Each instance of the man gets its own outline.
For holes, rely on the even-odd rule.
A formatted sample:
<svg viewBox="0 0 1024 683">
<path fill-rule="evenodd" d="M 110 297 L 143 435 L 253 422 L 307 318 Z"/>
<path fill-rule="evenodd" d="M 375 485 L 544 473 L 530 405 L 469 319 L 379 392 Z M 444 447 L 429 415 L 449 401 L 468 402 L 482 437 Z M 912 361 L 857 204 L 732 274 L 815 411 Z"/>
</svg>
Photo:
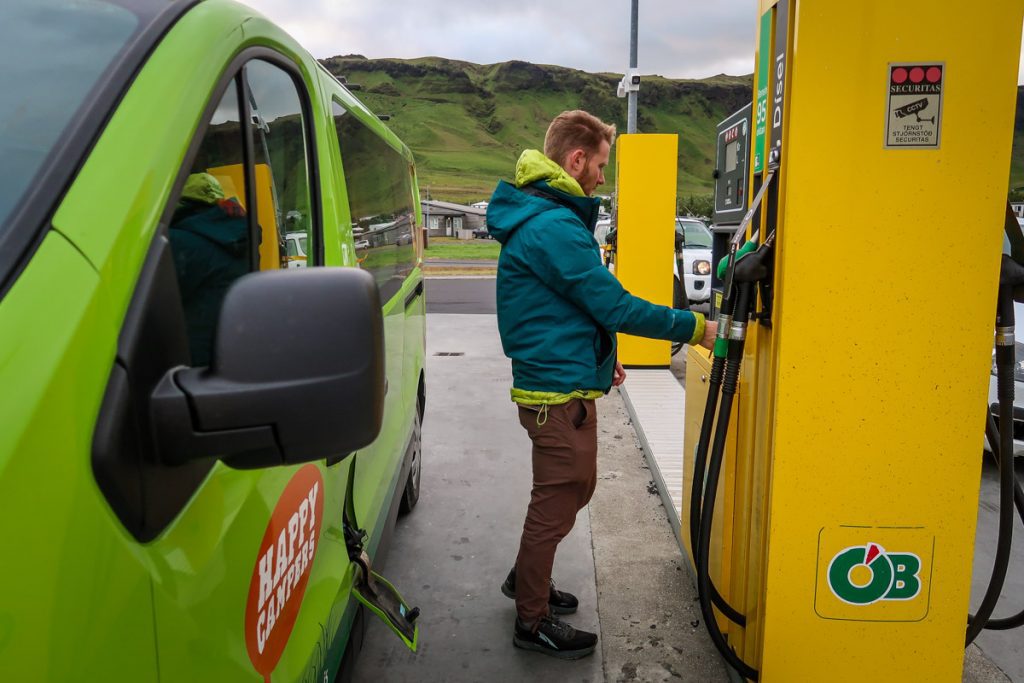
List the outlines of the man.
<svg viewBox="0 0 1024 683">
<path fill-rule="evenodd" d="M 498 268 L 497 295 L 499 329 L 505 354 L 512 359 L 513 379 L 512 400 L 519 405 L 519 419 L 532 441 L 533 486 L 516 563 L 500 590 L 516 600 L 515 646 L 571 660 L 593 653 L 598 636 L 573 628 L 554 615 L 575 613 L 579 602 L 572 594 L 556 590 L 550 575 L 557 545 L 572 528 L 578 511 L 588 503 L 596 485 L 597 430 L 594 400 L 624 381 L 626 374 L 617 359 L 615 332 L 712 347 L 717 325 L 698 314 L 655 305 L 629 294 L 602 264 L 593 233 L 600 202 L 590 196 L 601 183 L 616 129 L 579 110 L 560 113 L 551 123 L 544 139 L 544 152 L 526 150 L 515 168 L 515 185 L 500 181 L 487 208 L 488 230 L 502 245 Z"/>
</svg>

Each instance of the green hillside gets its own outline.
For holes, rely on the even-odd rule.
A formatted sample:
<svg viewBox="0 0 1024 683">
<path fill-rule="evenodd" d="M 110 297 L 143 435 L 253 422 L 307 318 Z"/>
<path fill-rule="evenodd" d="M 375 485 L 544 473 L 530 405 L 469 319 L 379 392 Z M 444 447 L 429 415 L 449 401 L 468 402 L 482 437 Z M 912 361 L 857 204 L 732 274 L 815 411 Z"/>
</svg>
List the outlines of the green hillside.
<svg viewBox="0 0 1024 683">
<path fill-rule="evenodd" d="M 554 116 L 565 109 L 584 108 L 625 130 L 626 104 L 614 94 L 620 75 L 588 73 L 556 66 L 543 66 L 514 61 L 486 66 L 438 58 L 368 60 L 357 55 L 321 60 L 332 73 L 362 87 L 356 94 L 375 112 L 392 116 L 388 124 L 411 148 L 416 156 L 421 188 L 435 198 L 457 201 L 473 201 L 488 198 L 498 178 L 509 178 L 519 153 L 525 148 L 540 148 L 547 125 Z M 646 132 L 674 132 L 680 135 L 679 187 L 683 194 L 711 192 L 714 161 L 714 132 L 716 123 L 750 99 L 751 77 L 720 76 L 694 81 L 646 77 L 641 90 L 639 128 Z M 614 184 L 614 152 L 604 189 L 608 191 Z"/>
<path fill-rule="evenodd" d="M 566 68 L 515 61 L 485 65 L 432 57 L 409 60 L 367 59 L 357 54 L 321 60 L 331 72 L 362 88 L 356 93 L 375 113 L 391 115 L 388 125 L 410 146 L 416 156 L 421 188 L 436 199 L 469 202 L 488 198 L 498 178 L 510 178 L 516 158 L 523 149 L 541 147 L 546 126 L 556 114 L 567 109 L 584 108 L 625 131 L 626 101 L 614 95 L 621 74 L 591 73 Z M 718 76 L 699 80 L 679 80 L 645 75 L 639 96 L 639 128 L 642 132 L 675 133 L 680 135 L 679 196 L 711 193 L 715 153 L 714 145 L 716 124 L 751 100 L 751 76 Z M 1024 186 L 1024 107 L 1018 107 L 1012 168 L 1012 187 Z M 614 147 L 605 186 L 598 191 L 610 192 L 614 185 Z M 1024 88 L 1018 94 L 1018 103 L 1024 98 Z"/>
</svg>

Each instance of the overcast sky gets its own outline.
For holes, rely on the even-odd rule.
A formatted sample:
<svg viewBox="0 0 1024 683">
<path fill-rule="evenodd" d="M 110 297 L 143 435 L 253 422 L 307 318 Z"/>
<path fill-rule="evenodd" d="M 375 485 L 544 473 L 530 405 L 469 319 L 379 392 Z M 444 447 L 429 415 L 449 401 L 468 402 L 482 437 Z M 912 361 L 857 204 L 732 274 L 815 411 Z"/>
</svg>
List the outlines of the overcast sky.
<svg viewBox="0 0 1024 683">
<path fill-rule="evenodd" d="M 486 64 L 515 59 L 595 71 L 623 72 L 629 61 L 629 0 L 514 0 L 510 2 L 486 2 L 479 0 L 242 0 L 281 25 L 318 58 L 355 53 L 372 58 L 438 56 Z M 639 61 L 640 72 L 678 78 L 700 78 L 723 73 L 734 75 L 752 73 L 756 18 L 756 0 L 643 0 L 640 4 L 639 29 L 640 40 Z M 1017 80 L 1024 83 L 1024 67 Z"/>
</svg>

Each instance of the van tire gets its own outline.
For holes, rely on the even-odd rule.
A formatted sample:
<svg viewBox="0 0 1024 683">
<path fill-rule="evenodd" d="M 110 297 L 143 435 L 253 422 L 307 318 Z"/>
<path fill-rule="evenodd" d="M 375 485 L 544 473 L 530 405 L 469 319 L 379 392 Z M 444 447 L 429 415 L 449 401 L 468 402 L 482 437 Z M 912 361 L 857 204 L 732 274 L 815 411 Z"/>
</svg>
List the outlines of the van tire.
<svg viewBox="0 0 1024 683">
<path fill-rule="evenodd" d="M 422 426 L 421 407 L 417 405 L 414 421 L 412 437 L 410 443 L 410 451 L 411 463 L 408 477 L 402 493 L 399 510 L 400 514 L 405 515 L 410 513 L 418 502 L 420 494 L 422 455 L 422 438 L 421 434 Z"/>
</svg>

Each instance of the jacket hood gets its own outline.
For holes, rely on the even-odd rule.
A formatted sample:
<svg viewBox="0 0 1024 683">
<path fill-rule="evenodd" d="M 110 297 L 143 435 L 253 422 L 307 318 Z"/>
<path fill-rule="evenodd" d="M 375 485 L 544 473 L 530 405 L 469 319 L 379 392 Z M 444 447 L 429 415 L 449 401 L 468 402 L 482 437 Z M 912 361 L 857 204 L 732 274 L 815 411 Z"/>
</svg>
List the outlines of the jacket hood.
<svg viewBox="0 0 1024 683">
<path fill-rule="evenodd" d="M 174 214 L 170 229 L 191 233 L 217 245 L 233 256 L 244 254 L 248 251 L 249 229 L 245 211 L 235 199 L 222 199 L 211 204 L 183 197 Z"/>
<path fill-rule="evenodd" d="M 537 150 L 525 150 L 521 155 L 517 163 L 515 171 L 515 185 L 519 188 L 540 181 L 545 181 L 549 186 L 572 196 L 585 197 L 585 194 L 577 181 L 573 178 L 558 164 Z"/>
<path fill-rule="evenodd" d="M 541 213 L 561 207 L 570 209 L 587 228 L 593 232 L 601 200 L 585 196 L 578 183 L 558 165 L 536 150 L 527 150 L 521 156 L 516 166 L 515 186 L 504 181 L 500 181 L 491 198 L 487 208 L 487 230 L 500 244 L 505 244 L 515 230 Z"/>
<path fill-rule="evenodd" d="M 194 173 L 189 175 L 183 188 L 181 198 L 187 200 L 208 204 L 213 204 L 225 198 L 225 193 L 219 181 L 212 175 L 208 173 Z"/>
</svg>

